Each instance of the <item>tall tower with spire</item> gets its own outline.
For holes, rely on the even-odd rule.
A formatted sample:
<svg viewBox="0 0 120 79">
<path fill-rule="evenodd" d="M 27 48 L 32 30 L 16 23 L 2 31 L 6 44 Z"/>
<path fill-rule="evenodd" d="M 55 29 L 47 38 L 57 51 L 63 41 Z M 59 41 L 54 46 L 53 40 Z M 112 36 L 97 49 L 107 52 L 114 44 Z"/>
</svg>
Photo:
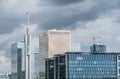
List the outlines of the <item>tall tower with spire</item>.
<svg viewBox="0 0 120 79">
<path fill-rule="evenodd" d="M 32 57 L 31 46 L 31 36 L 29 31 L 30 21 L 29 15 L 30 14 L 26 13 L 27 19 L 27 25 L 25 39 L 25 54 L 26 54 L 25 58 L 26 56 L 25 61 L 25 65 L 26 75 L 26 79 L 32 79 L 32 60 L 31 62 Z"/>
</svg>

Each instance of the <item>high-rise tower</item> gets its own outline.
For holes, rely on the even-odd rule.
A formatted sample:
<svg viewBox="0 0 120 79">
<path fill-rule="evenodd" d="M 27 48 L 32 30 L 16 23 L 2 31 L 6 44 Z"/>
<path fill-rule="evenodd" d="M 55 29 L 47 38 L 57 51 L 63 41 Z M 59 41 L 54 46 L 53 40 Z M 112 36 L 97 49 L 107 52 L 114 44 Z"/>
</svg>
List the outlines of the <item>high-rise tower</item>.
<svg viewBox="0 0 120 79">
<path fill-rule="evenodd" d="M 11 66 L 12 68 L 11 67 L 12 71 L 12 79 L 34 79 L 34 54 L 33 45 L 31 45 L 31 35 L 29 31 L 30 22 L 29 20 L 29 16 L 27 12 L 27 22 L 26 33 L 24 39 L 24 41 L 22 41 L 12 44 L 11 51 L 11 57 L 12 57 L 11 62 Z"/>
<path fill-rule="evenodd" d="M 25 55 L 26 53 L 25 57 L 26 56 L 25 61 L 26 65 L 25 63 L 26 75 L 26 79 L 32 79 L 32 61 L 31 60 L 33 56 L 31 55 L 33 55 L 31 51 L 31 36 L 29 30 L 30 22 L 28 13 L 26 13 L 27 17 L 27 26 L 26 30 L 25 41 L 24 39 L 25 43 Z"/>
<path fill-rule="evenodd" d="M 48 31 L 41 34 L 39 39 L 39 43 L 40 55 L 40 79 L 42 77 L 44 79 L 45 73 L 45 58 L 50 58 L 57 54 L 62 54 L 66 52 L 69 52 L 70 50 L 71 36 L 70 31 L 68 30 L 48 30 Z"/>
<path fill-rule="evenodd" d="M 13 44 L 12 43 L 11 50 L 11 78 L 14 79 L 25 79 L 25 70 L 26 72 L 25 67 L 25 59 L 24 46 L 24 42 L 22 41 L 18 42 L 17 42 Z"/>
</svg>

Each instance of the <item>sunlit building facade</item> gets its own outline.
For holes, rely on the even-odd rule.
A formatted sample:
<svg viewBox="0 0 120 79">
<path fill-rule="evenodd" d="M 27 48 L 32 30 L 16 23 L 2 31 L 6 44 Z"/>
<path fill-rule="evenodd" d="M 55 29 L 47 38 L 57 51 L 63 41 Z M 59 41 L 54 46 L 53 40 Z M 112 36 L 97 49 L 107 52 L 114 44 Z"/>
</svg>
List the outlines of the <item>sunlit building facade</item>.
<svg viewBox="0 0 120 79">
<path fill-rule="evenodd" d="M 69 52 L 70 50 L 71 34 L 69 30 L 48 30 L 48 31 L 41 34 L 39 38 L 39 42 L 40 56 L 40 74 L 42 78 L 42 75 L 44 79 L 45 73 L 45 60 L 43 59 L 47 58 L 51 58 L 56 54 L 63 54 L 65 52 Z"/>
</svg>

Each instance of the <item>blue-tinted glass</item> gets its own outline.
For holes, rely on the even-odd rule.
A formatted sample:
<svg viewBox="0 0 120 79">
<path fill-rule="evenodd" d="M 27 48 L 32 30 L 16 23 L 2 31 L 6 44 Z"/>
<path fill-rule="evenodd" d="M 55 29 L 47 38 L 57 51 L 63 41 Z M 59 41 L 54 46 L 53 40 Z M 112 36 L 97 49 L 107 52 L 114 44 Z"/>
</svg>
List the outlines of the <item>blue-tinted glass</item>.
<svg viewBox="0 0 120 79">
<path fill-rule="evenodd" d="M 86 78 L 116 78 L 117 70 L 116 65 L 117 67 L 116 63 L 117 65 L 116 60 L 117 56 L 114 54 L 70 54 L 69 57 L 69 76 L 70 74 L 69 79 L 77 78 L 75 79 Z"/>
</svg>

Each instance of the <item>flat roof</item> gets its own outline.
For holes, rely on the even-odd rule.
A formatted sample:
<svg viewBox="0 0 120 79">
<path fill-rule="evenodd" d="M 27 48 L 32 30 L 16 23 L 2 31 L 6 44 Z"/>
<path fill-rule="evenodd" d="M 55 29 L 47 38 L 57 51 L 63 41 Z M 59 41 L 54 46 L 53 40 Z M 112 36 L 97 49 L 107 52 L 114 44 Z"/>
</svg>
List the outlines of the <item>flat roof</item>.
<svg viewBox="0 0 120 79">
<path fill-rule="evenodd" d="M 120 52 L 65 52 L 67 53 L 63 53 L 66 54 L 120 54 Z"/>
</svg>

